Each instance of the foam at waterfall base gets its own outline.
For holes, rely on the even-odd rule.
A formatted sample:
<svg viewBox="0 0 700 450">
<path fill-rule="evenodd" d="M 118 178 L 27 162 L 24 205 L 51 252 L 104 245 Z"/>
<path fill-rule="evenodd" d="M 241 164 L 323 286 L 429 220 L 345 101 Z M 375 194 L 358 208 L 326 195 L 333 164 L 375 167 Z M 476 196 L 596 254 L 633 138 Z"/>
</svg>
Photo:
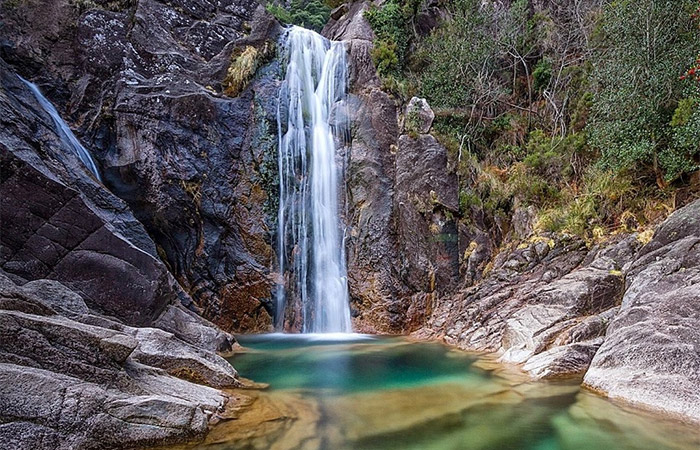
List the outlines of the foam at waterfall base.
<svg viewBox="0 0 700 450">
<path fill-rule="evenodd" d="M 269 342 L 280 341 L 302 343 L 327 344 L 340 343 L 350 343 L 376 340 L 377 336 L 367 334 L 353 333 L 305 333 L 301 334 L 291 333 L 268 333 L 240 336 L 236 336 L 243 345 L 246 342 Z"/>
</svg>

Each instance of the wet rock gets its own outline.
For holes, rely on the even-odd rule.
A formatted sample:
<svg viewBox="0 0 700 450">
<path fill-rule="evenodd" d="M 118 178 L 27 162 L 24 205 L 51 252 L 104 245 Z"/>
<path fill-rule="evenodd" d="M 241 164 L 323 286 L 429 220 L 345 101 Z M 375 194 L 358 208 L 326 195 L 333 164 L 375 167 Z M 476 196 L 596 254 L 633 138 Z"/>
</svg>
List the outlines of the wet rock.
<svg viewBox="0 0 700 450">
<path fill-rule="evenodd" d="M 195 348 L 177 340 L 172 334 L 153 328 L 134 329 L 134 335 L 139 344 L 133 353 L 132 358 L 136 361 L 153 367 L 157 367 L 165 370 L 172 375 L 191 381 L 219 388 L 240 386 L 237 380 L 237 373 L 229 363 L 221 357 L 215 354 Z"/>
<path fill-rule="evenodd" d="M 62 373 L 91 382 L 110 384 L 118 384 L 123 376 L 117 368 L 123 363 L 137 345 L 137 341 L 126 335 L 114 331 L 79 323 L 60 316 L 46 317 L 12 311 L 0 311 L 0 329 L 3 337 L 0 349 L 0 357 L 5 361 Z M 24 344 L 18 346 L 17 341 Z"/>
<path fill-rule="evenodd" d="M 168 305 L 153 325 L 158 328 L 171 332 L 184 341 L 196 347 L 224 354 L 231 352 L 236 344 L 235 338 L 231 335 L 225 332 L 191 311 L 185 309 L 179 305 Z"/>
<path fill-rule="evenodd" d="M 4 443 L 16 443 L 16 448 L 51 449 L 90 448 L 116 448 L 133 447 L 180 441 L 200 437 L 205 433 L 209 416 L 204 408 L 216 409 L 222 406 L 226 399 L 211 388 L 200 387 L 199 398 L 182 399 L 175 396 L 153 396 L 144 391 L 143 395 L 132 396 L 119 391 L 45 370 L 4 363 L 0 363 L 0 396 L 3 406 L 3 414 L 10 419 L 0 427 L 0 437 Z M 160 375 L 159 380 L 164 386 L 169 384 L 169 377 Z M 181 391 L 173 389 L 175 395 Z"/>
<path fill-rule="evenodd" d="M 434 113 L 427 102 L 424 98 L 413 97 L 408 104 L 406 108 L 404 123 L 404 128 L 406 132 L 411 133 L 425 134 L 429 132 L 435 117 Z"/>
<path fill-rule="evenodd" d="M 456 178 L 454 174 L 447 173 L 447 151 L 432 135 L 421 135 L 414 139 L 406 134 L 399 137 L 396 164 L 396 198 L 397 219 L 396 226 L 398 235 L 400 260 L 399 266 L 403 278 L 412 290 L 427 292 L 437 291 L 443 293 L 455 285 L 455 281 L 459 279 L 459 262 L 458 237 L 453 215 L 458 209 L 457 199 Z"/>
<path fill-rule="evenodd" d="M 349 104 L 352 145 L 339 149 L 346 161 L 347 237 L 348 276 L 354 329 L 363 332 L 404 333 L 420 327 L 431 313 L 437 290 L 443 292 L 458 281 L 460 274 L 459 235 L 454 215 L 457 208 L 456 179 L 448 170 L 447 151 L 432 136 L 402 137 L 398 114 L 403 108 L 395 99 L 380 89 L 381 84 L 371 57 L 374 35 L 364 15 L 371 2 L 363 1 L 350 3 L 345 14 L 330 21 L 322 34 L 331 39 L 348 40 L 350 89 Z M 422 108 L 424 119 L 430 116 L 429 108 Z M 423 124 L 418 128 L 426 133 L 431 126 Z"/>
<path fill-rule="evenodd" d="M 356 39 L 349 41 L 349 53 L 348 57 L 349 65 L 349 80 L 351 85 L 364 88 L 375 88 L 380 92 L 381 81 L 376 72 L 371 54 L 374 45 L 371 41 Z"/>
<path fill-rule="evenodd" d="M 574 271 L 547 285 L 536 289 L 529 293 L 530 298 L 525 299 L 527 305 L 519 309 L 506 321 L 502 344 L 505 352 L 502 358 L 506 361 L 520 363 L 524 362 L 550 344 L 553 337 L 573 325 L 572 319 L 584 317 L 604 311 L 615 306 L 621 299 L 624 283 L 621 276 L 609 270 L 585 267 Z"/>
<path fill-rule="evenodd" d="M 385 93 L 378 89 L 355 85 L 359 91 L 349 99 L 352 125 L 352 147 L 343 150 L 349 152 L 346 179 L 348 210 L 346 221 L 348 228 L 347 248 L 349 287 L 351 300 L 351 309 L 355 312 L 354 329 L 375 330 L 395 330 L 401 327 L 400 313 L 390 311 L 390 305 L 401 288 L 396 281 L 396 267 L 397 253 L 392 231 L 394 216 L 394 188 L 396 140 L 398 133 L 397 109 L 391 98 Z"/>
<path fill-rule="evenodd" d="M 28 282 L 22 286 L 22 291 L 29 295 L 34 295 L 40 298 L 44 303 L 63 315 L 70 317 L 88 313 L 88 309 L 82 298 L 77 294 L 59 282 L 54 280 L 47 280 L 42 279 Z"/>
<path fill-rule="evenodd" d="M 43 316 L 50 316 L 56 314 L 56 311 L 47 304 L 40 298 L 26 292 L 19 286 L 17 286 L 0 268 L 0 309 L 12 311 L 16 311 Z"/>
<path fill-rule="evenodd" d="M 700 316 L 700 202 L 696 201 L 671 215 L 658 229 L 653 238 L 640 252 L 640 256 L 626 268 L 626 289 L 620 310 L 608 328 L 602 345 L 584 378 L 584 384 L 613 398 L 619 398 L 646 407 L 700 421 L 700 330 L 697 326 Z"/>
<path fill-rule="evenodd" d="M 104 280 L 118 286 L 119 278 L 146 295 L 157 288 L 161 300 L 174 290 L 178 294 L 150 309 L 131 305 L 107 305 L 104 311 L 116 316 L 140 312 L 141 316 L 128 318 L 131 324 L 146 324 L 161 313 L 165 305 L 177 299 L 228 330 L 268 331 L 270 327 L 272 282 L 268 274 L 273 256 L 270 232 L 274 227 L 276 186 L 274 181 L 276 129 L 275 122 L 278 72 L 273 63 L 261 68 L 238 98 L 225 98 L 223 81 L 236 48 L 265 45 L 274 47 L 281 28 L 256 0 L 179 2 L 148 0 L 129 3 L 117 8 L 90 8 L 81 15 L 75 6 L 53 0 L 39 8 L 25 3 L 7 12 L 0 40 L 3 58 L 28 78 L 37 81 L 95 156 L 106 186 L 116 197 L 107 198 L 107 191 L 88 179 L 76 184 L 75 179 L 83 171 L 79 162 L 58 157 L 66 169 L 60 180 L 99 204 L 113 202 L 108 209 L 113 218 L 101 218 L 119 228 L 125 238 L 148 255 L 165 263 L 158 269 L 173 274 L 144 273 L 153 284 L 145 287 L 126 263 L 89 251 L 75 258 L 69 253 L 60 280 L 66 284 L 64 277 L 85 278 L 88 266 L 109 266 L 114 277 Z M 87 233 L 95 233 L 88 242 L 99 247 L 111 239 L 111 235 L 95 230 L 98 224 L 83 220 Z M 84 295 L 88 305 L 121 297 L 107 288 L 98 300 L 71 282 L 66 285 Z M 238 315 L 237 297 L 231 294 L 235 288 L 241 298 L 253 298 L 261 308 Z M 7 133 L 26 137 L 36 132 L 14 119 Z M 45 278 L 47 274 L 23 274 L 13 268 L 25 264 L 24 260 L 4 270 L 28 279 Z M 38 127 L 41 139 L 32 148 L 50 147 L 44 136 L 51 127 Z M 136 292 L 122 292 L 121 298 L 140 299 Z M 53 159 L 62 152 L 47 150 Z M 148 263 L 140 262 L 135 267 L 148 267 Z M 65 213 L 82 214 L 74 208 Z M 3 78 L 3 87 L 12 85 Z M 62 45 L 54 45 L 59 35 Z M 116 257 L 131 261 L 121 253 Z M 32 115 L 19 111 L 24 118 Z"/>
<path fill-rule="evenodd" d="M 157 257 L 153 243 L 123 202 L 101 187 L 88 173 L 75 154 L 57 136 L 51 120 L 39 106 L 31 93 L 4 64 L 0 64 L 0 80 L 5 88 L 0 95 L 2 122 L 0 145 L 0 192 L 4 200 L 0 208 L 3 232 L 0 236 L 0 265 L 7 273 L 25 280 L 51 278 L 78 293 L 90 305 L 135 325 L 150 323 L 169 302 L 177 302 L 187 297 Z M 63 307 L 79 312 L 83 307 L 66 299 Z M 45 159 L 41 159 L 34 147 L 41 148 Z"/>
<path fill-rule="evenodd" d="M 534 379 L 549 379 L 567 377 L 582 377 L 590 365 L 592 359 L 603 341 L 602 337 L 591 341 L 581 342 L 560 346 L 558 346 L 529 358 L 522 368 L 531 375 Z"/>
</svg>

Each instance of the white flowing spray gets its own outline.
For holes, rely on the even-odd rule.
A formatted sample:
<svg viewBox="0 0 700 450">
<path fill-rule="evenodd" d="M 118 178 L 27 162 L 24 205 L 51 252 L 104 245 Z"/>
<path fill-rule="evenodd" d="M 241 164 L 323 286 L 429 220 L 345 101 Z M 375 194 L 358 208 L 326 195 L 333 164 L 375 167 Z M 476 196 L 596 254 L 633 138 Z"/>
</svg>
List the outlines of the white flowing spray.
<svg viewBox="0 0 700 450">
<path fill-rule="evenodd" d="M 307 333 L 347 333 L 352 331 L 350 317 L 342 226 L 339 215 L 338 187 L 339 171 L 336 161 L 335 138 L 344 139 L 347 129 L 345 122 L 346 115 L 339 111 L 345 104 L 347 77 L 346 46 L 341 42 L 331 42 L 315 32 L 293 26 L 286 36 L 285 55 L 288 59 L 285 78 L 280 90 L 278 115 L 279 149 L 280 200 L 278 220 L 278 250 L 280 271 L 292 270 L 294 285 L 289 287 L 300 300 L 303 310 L 303 331 Z M 278 309 L 277 325 L 281 328 L 286 300 L 285 287 L 280 287 L 277 297 Z"/>
<path fill-rule="evenodd" d="M 30 88 L 36 99 L 42 107 L 51 117 L 54 123 L 57 132 L 62 141 L 73 150 L 85 166 L 100 182 L 102 181 L 95 163 L 89 152 L 80 142 L 66 123 L 60 116 L 58 112 L 51 102 L 44 96 L 35 84 L 28 81 L 23 78 L 18 76 L 23 83 Z"/>
</svg>

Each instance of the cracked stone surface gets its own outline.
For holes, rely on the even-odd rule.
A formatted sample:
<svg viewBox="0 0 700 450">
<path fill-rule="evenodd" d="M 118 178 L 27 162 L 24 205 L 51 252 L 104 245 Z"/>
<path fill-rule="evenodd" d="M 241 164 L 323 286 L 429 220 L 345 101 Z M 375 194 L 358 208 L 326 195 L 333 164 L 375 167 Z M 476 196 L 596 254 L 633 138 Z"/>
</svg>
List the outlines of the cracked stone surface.
<svg viewBox="0 0 700 450">
<path fill-rule="evenodd" d="M 0 442 L 14 449 L 78 449 L 125 448 L 179 442 L 202 437 L 229 400 L 228 395 L 212 387 L 232 387 L 240 385 L 235 370 L 222 358 L 209 350 L 192 346 L 170 333 L 155 328 L 135 328 L 82 309 L 78 294 L 45 279 L 18 286 L 0 270 Z M 68 318 L 56 312 L 62 308 L 50 308 L 67 298 L 73 310 Z M 50 285 L 52 289 L 36 293 L 39 285 Z"/>
<path fill-rule="evenodd" d="M 619 398 L 646 407 L 700 421 L 700 306 L 700 200 L 673 213 L 657 230 L 652 240 L 641 250 L 640 256 L 626 268 L 626 289 L 619 312 L 607 329 L 604 343 L 596 354 L 584 379 L 584 384 L 613 398 Z"/>
</svg>

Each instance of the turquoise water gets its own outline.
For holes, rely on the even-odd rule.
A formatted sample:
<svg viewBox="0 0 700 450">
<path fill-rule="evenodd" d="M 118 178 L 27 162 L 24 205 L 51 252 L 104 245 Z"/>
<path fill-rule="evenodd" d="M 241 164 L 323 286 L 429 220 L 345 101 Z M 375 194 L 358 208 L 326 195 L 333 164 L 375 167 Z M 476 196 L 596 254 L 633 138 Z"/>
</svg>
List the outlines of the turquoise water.
<svg viewBox="0 0 700 450">
<path fill-rule="evenodd" d="M 449 352 L 448 348 L 440 345 L 416 343 L 410 345 L 398 338 L 380 338 L 360 335 L 351 340 L 327 340 L 322 334 L 310 338 L 305 335 L 259 335 L 240 338 L 241 345 L 249 349 L 251 353 L 236 355 L 231 361 L 239 372 L 259 382 L 269 383 L 274 389 L 322 389 L 329 393 L 339 394 L 412 387 L 447 382 L 451 380 L 464 382 L 471 380 L 482 382 L 489 377 L 488 373 L 470 368 L 477 359 L 465 353 Z"/>
<path fill-rule="evenodd" d="M 617 405 L 580 389 L 575 382 L 531 382 L 516 373 L 505 373 L 500 365 L 470 354 L 456 351 L 436 343 L 416 343 L 397 338 L 356 337 L 340 340 L 317 336 L 262 335 L 240 337 L 240 343 L 248 350 L 230 359 L 242 376 L 271 385 L 255 403 L 260 411 L 215 428 L 210 439 L 196 448 L 216 450 L 252 448 L 291 449 L 369 449 L 568 450 L 601 449 L 612 450 L 700 449 L 700 432 L 691 426 Z M 258 423 L 262 416 L 264 423 L 250 432 L 248 423 Z"/>
</svg>

